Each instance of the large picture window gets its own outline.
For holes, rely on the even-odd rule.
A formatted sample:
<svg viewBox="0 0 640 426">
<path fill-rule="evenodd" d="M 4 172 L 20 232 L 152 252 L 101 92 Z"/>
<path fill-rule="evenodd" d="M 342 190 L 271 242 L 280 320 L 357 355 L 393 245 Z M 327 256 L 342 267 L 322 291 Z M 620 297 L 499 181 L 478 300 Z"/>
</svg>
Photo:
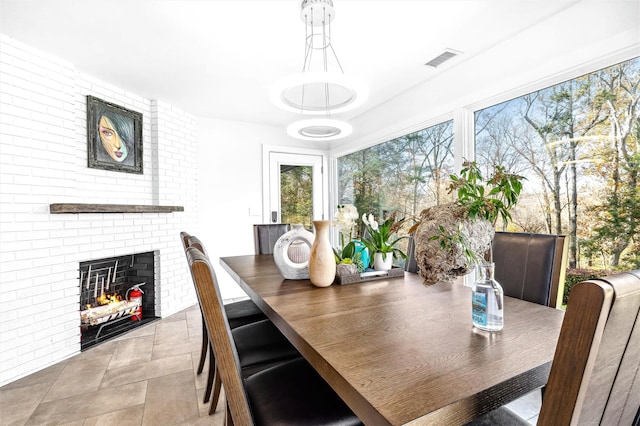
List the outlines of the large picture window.
<svg viewBox="0 0 640 426">
<path fill-rule="evenodd" d="M 397 211 L 406 216 L 418 216 L 421 210 L 429 206 L 442 203 L 448 198 L 446 189 L 449 175 L 453 172 L 453 121 L 447 121 L 366 149 L 338 158 L 338 203 L 343 204 L 354 204 L 360 213 L 370 213 L 382 218 L 387 213 Z"/>
<path fill-rule="evenodd" d="M 638 148 L 640 136 L 640 57 L 477 111 L 475 117 L 476 160 L 485 171 L 498 164 L 508 171 L 526 176 L 524 189 L 509 230 L 533 232 L 566 234 L 570 236 L 569 268 L 626 269 L 640 267 L 640 245 L 638 223 L 640 219 L 640 152 Z"/>
</svg>

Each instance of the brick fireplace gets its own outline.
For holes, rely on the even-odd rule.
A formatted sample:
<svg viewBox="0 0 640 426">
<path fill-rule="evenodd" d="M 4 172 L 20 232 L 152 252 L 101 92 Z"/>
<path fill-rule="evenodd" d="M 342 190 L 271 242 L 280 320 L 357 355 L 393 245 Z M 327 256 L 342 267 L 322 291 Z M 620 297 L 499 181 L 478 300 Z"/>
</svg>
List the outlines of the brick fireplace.
<svg viewBox="0 0 640 426">
<path fill-rule="evenodd" d="M 195 181 L 183 170 L 197 171 L 197 139 L 195 118 L 165 102 L 145 98 L 82 73 L 75 66 L 2 35 L 0 39 L 0 77 L 3 83 L 1 139 L 0 194 L 0 386 L 42 369 L 76 354 L 81 351 L 80 263 L 95 259 L 128 257 L 132 254 L 154 252 L 154 316 L 164 317 L 197 303 L 179 236 L 180 230 L 197 231 L 197 190 Z M 143 117 L 143 174 L 136 174 L 87 168 L 86 101 L 87 94 L 141 113 Z M 56 210 L 59 204 L 81 206 L 75 210 Z M 162 206 L 184 206 L 183 210 L 161 209 Z M 133 205 L 139 208 L 123 209 L 119 207 Z M 89 204 L 100 207 L 93 210 L 87 208 Z"/>
</svg>

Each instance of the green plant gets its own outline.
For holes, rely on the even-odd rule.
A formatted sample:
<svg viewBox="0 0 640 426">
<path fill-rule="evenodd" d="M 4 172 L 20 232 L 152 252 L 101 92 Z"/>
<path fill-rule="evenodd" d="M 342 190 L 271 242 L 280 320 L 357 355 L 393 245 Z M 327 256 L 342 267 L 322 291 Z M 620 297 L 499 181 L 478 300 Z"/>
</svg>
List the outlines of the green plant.
<svg viewBox="0 0 640 426">
<path fill-rule="evenodd" d="M 476 163 L 465 161 L 459 175 L 450 175 L 451 182 L 448 189 L 449 193 L 456 191 L 458 204 L 467 208 L 470 219 L 482 218 L 488 220 L 494 225 L 500 215 L 506 225 L 511 219 L 510 210 L 515 206 L 522 189 L 522 184 L 521 180 L 526 178 L 515 174 L 506 173 L 501 166 L 496 166 L 491 177 L 485 181 Z"/>
<path fill-rule="evenodd" d="M 333 225 L 338 231 L 340 244 L 340 248 L 333 248 L 336 264 L 355 264 L 360 272 L 364 271 L 365 267 L 369 265 L 364 265 L 356 243 L 353 239 L 354 230 L 358 216 L 357 208 L 351 204 L 342 204 L 337 206 L 337 209 L 334 215 Z M 345 243 L 345 238 L 347 242 Z"/>
<path fill-rule="evenodd" d="M 392 253 L 394 258 L 402 257 L 403 259 L 407 258 L 406 254 L 401 250 L 395 247 L 395 244 L 407 236 L 398 237 L 392 240 L 401 227 L 406 218 L 397 219 L 397 212 L 395 212 L 379 225 L 372 214 L 367 215 L 365 214 L 362 215 L 362 220 L 365 226 L 367 236 L 362 238 L 362 241 L 369 251 L 372 263 L 375 253 Z"/>
<path fill-rule="evenodd" d="M 463 252 L 468 263 L 471 264 L 478 263 L 479 260 L 475 252 L 469 249 L 468 236 L 464 231 L 463 222 L 459 222 L 455 231 L 448 232 L 442 225 L 438 226 L 438 234 L 430 237 L 431 241 L 439 240 L 441 250 L 452 251 L 454 247 Z"/>
<path fill-rule="evenodd" d="M 457 227 L 453 229 L 439 225 L 437 233 L 429 238 L 430 241 L 438 241 L 442 250 L 463 253 L 469 265 L 479 263 L 482 254 L 470 249 L 469 236 L 462 222 L 465 219 L 475 220 L 479 219 L 488 220 L 494 227 L 499 216 L 507 225 L 511 218 L 510 210 L 517 204 L 522 188 L 522 181 L 525 177 L 514 174 L 506 173 L 502 167 L 496 166 L 492 175 L 485 180 L 479 168 L 475 162 L 465 161 L 459 175 L 450 175 L 449 193 L 456 191 L 457 198 L 455 202 L 464 212 Z M 420 223 L 418 223 L 411 228 L 410 232 L 414 232 Z M 491 251 L 489 251 L 490 262 L 492 257 Z"/>
</svg>

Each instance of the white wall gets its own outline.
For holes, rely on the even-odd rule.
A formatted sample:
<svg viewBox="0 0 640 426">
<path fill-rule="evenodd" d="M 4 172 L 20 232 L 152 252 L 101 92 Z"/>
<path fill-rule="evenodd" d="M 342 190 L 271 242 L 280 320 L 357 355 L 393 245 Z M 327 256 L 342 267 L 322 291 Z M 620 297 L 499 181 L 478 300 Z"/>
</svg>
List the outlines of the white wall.
<svg viewBox="0 0 640 426">
<path fill-rule="evenodd" d="M 166 316 L 197 302 L 179 236 L 181 229 L 196 226 L 197 189 L 184 170 L 196 171 L 196 118 L 163 102 L 143 98 L 81 73 L 70 63 L 57 59 L 3 35 L 0 39 L 0 115 L 1 119 L 0 138 L 0 386 L 73 355 L 80 351 L 79 282 L 78 266 L 81 261 L 147 251 L 159 251 L 157 270 L 156 313 Z M 143 114 L 143 175 L 87 168 L 86 95 L 92 95 Z M 185 212 L 163 214 L 49 214 L 49 203 L 79 203 L 183 205 Z"/>
<path fill-rule="evenodd" d="M 331 153 L 338 156 L 401 136 L 451 118 L 463 109 L 471 111 L 514 98 L 640 55 L 640 27 L 636 7 L 629 7 L 630 13 L 624 14 L 609 3 L 593 1 L 570 7 L 548 19 L 504 41 L 480 56 L 467 58 L 463 55 L 442 66 L 443 71 L 431 79 L 389 100 L 383 104 L 361 114 L 352 121 L 353 129 L 364 128 L 369 130 L 365 136 L 345 144 L 337 141 L 331 144 Z M 535 46 L 535 49 L 523 49 L 522 46 Z M 510 52 L 506 58 L 503 52 Z"/>
<path fill-rule="evenodd" d="M 219 265 L 219 257 L 254 254 L 253 224 L 263 223 L 262 216 L 262 181 L 263 177 L 262 162 L 262 145 L 272 145 L 323 149 L 322 144 L 302 143 L 287 136 L 284 128 L 279 127 L 216 119 L 208 119 L 200 117 L 198 121 L 198 191 L 199 195 L 198 216 L 199 225 L 197 231 L 190 232 L 202 240 L 214 265 L 221 288 L 222 296 L 226 299 L 245 296 L 239 287 Z M 250 216 L 250 210 L 256 214 Z"/>
</svg>

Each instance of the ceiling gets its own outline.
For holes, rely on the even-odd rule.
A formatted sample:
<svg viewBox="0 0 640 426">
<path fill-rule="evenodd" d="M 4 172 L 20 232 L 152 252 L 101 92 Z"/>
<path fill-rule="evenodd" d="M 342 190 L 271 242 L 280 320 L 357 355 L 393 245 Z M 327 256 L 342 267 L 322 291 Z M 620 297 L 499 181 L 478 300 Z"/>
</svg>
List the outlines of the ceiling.
<svg viewBox="0 0 640 426">
<path fill-rule="evenodd" d="M 1 32 L 19 41 L 71 62 L 80 71 L 146 98 L 162 100 L 197 116 L 226 119 L 283 126 L 298 118 L 296 114 L 280 110 L 269 101 L 268 88 L 279 79 L 302 69 L 305 28 L 300 18 L 300 0 L 267 0 L 0 0 Z M 500 48 L 509 40 L 524 32 L 545 28 L 542 24 L 570 8 L 587 8 L 596 3 L 628 7 L 632 14 L 638 11 L 638 1 L 514 0 L 432 0 L 418 1 L 334 0 L 336 17 L 332 24 L 332 43 L 345 72 L 361 79 L 369 86 L 369 100 L 358 109 L 336 117 L 348 120 L 363 114 L 416 86 L 437 78 L 468 61 Z M 436 69 L 423 65 L 445 50 L 452 49 L 463 53 Z M 540 33 L 540 39 L 553 41 L 553 37 Z M 535 50 L 536 46 L 525 46 L 520 48 Z"/>
</svg>

